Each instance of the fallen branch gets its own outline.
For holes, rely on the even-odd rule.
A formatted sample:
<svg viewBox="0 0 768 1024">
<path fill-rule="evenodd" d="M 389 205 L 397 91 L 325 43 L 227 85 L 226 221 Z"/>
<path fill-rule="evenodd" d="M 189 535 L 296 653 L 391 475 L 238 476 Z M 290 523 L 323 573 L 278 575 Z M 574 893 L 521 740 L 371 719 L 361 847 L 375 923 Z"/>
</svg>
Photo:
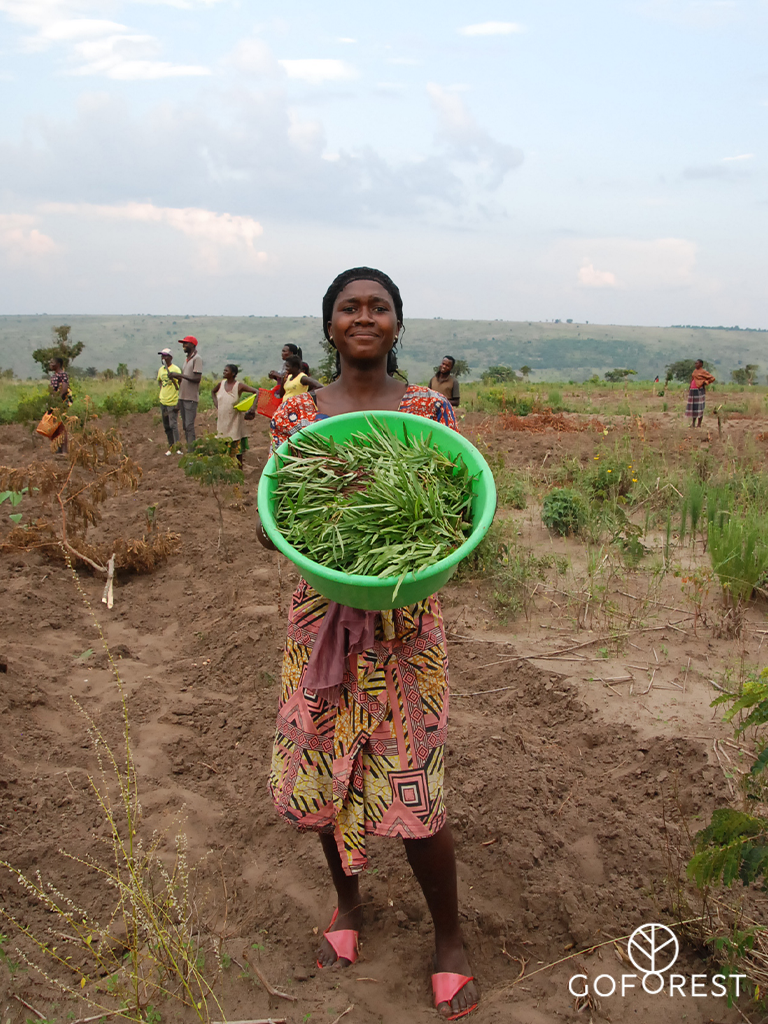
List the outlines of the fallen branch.
<svg viewBox="0 0 768 1024">
<path fill-rule="evenodd" d="M 616 938 L 612 938 L 596 944 L 586 949 L 581 950 L 543 966 L 532 972 L 527 977 L 529 978 L 575 958 L 579 956 L 586 956 L 603 947 L 618 942 L 626 941 L 630 938 L 632 933 Z M 706 919 L 702 916 L 680 922 L 679 925 L 685 925 L 693 923 Z M 522 978 L 522 974 L 511 983 L 513 988 Z"/>
<path fill-rule="evenodd" d="M 70 1024 L 91 1024 L 91 1022 L 104 1020 L 108 1018 L 120 1015 L 123 1011 L 106 1011 L 102 1013 L 87 1017 L 79 1018 L 70 1022 Z"/>
<path fill-rule="evenodd" d="M 511 661 L 522 660 L 546 660 L 599 643 L 614 642 L 625 637 L 639 633 L 664 630 L 675 625 L 671 622 L 663 625 L 620 631 L 607 636 L 601 636 L 564 648 L 549 652 L 537 654 L 518 654 L 479 667 L 482 669 Z"/>
<path fill-rule="evenodd" d="M 496 693 L 516 689 L 516 686 L 505 686 L 503 687 L 495 688 L 464 693 L 460 693 L 453 690 L 451 692 L 451 697 L 467 697 L 485 694 L 488 693 Z"/>
<path fill-rule="evenodd" d="M 243 957 L 249 965 L 251 969 L 268 993 L 274 997 L 290 1001 L 297 1001 L 297 997 L 293 995 L 282 992 L 274 988 L 260 970 L 259 967 L 248 959 L 247 950 L 243 950 Z"/>
<path fill-rule="evenodd" d="M 38 1010 L 19 996 L 13 993 L 11 997 L 17 1001 L 27 1009 L 34 1013 L 39 1018 L 37 1019 L 46 1020 L 47 1016 Z"/>
<path fill-rule="evenodd" d="M 115 567 L 115 554 L 113 553 L 108 562 L 107 567 L 107 578 L 101 602 L 107 604 L 108 609 L 112 609 L 113 605 L 113 583 Z"/>
<path fill-rule="evenodd" d="M 287 1019 L 285 1018 L 270 1018 L 251 1019 L 231 1021 L 212 1021 L 211 1024 L 288 1024 Z"/>
<path fill-rule="evenodd" d="M 354 1009 L 354 1004 L 351 1004 L 349 1007 L 336 1017 L 334 1021 L 331 1022 L 331 1024 L 337 1024 L 345 1016 Z"/>
</svg>

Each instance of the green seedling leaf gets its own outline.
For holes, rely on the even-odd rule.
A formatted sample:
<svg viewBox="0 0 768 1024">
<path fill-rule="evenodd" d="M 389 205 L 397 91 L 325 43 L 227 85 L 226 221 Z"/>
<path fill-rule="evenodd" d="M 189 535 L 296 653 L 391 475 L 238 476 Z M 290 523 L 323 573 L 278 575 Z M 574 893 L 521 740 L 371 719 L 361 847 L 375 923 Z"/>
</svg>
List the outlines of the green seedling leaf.
<svg viewBox="0 0 768 1024">
<path fill-rule="evenodd" d="M 90 649 L 85 650 L 78 655 L 77 655 L 75 660 L 84 661 L 88 659 L 93 653 L 93 648 L 88 648 Z"/>
<path fill-rule="evenodd" d="M 9 515 L 9 519 L 17 524 L 21 521 L 23 517 L 23 513 L 14 513 Z"/>
</svg>

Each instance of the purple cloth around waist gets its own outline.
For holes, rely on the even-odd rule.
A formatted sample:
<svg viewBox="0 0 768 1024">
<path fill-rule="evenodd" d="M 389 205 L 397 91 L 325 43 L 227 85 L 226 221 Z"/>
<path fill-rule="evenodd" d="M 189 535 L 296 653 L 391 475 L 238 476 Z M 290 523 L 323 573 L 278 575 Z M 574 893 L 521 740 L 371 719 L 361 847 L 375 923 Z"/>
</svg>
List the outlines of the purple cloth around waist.
<svg viewBox="0 0 768 1024">
<path fill-rule="evenodd" d="M 355 609 L 330 601 L 324 618 L 320 626 L 302 682 L 303 689 L 314 692 L 331 703 L 338 703 L 342 682 L 350 653 L 357 654 L 373 647 L 379 612 Z"/>
</svg>

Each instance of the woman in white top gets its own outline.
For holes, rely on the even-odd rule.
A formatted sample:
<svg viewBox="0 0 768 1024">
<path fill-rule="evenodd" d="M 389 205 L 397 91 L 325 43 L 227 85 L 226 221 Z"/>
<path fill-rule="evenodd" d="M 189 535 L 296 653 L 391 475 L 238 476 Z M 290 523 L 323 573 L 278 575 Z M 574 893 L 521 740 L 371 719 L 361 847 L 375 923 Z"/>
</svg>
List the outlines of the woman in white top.
<svg viewBox="0 0 768 1024">
<path fill-rule="evenodd" d="M 292 355 L 285 360 L 286 374 L 282 382 L 282 395 L 283 401 L 289 397 L 305 393 L 311 389 L 316 391 L 324 386 L 302 370 L 302 362 L 298 355 Z"/>
<path fill-rule="evenodd" d="M 230 454 L 237 459 L 242 469 L 244 452 L 250 448 L 246 434 L 245 420 L 255 419 L 255 414 L 252 410 L 246 413 L 234 409 L 244 393 L 259 394 L 257 389 L 237 380 L 238 366 L 230 363 L 225 365 L 222 380 L 216 384 L 212 390 L 213 403 L 217 411 L 217 436 L 232 439 Z"/>
</svg>

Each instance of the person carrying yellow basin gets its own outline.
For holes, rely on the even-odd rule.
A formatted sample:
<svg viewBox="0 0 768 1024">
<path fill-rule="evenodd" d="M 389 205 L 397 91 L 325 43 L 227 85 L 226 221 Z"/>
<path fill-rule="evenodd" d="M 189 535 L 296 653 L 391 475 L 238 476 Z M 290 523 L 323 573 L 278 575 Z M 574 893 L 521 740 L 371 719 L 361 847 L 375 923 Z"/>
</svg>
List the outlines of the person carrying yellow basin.
<svg viewBox="0 0 768 1024">
<path fill-rule="evenodd" d="M 246 412 L 238 410 L 237 405 L 244 393 L 257 395 L 259 390 L 236 380 L 239 369 L 236 364 L 229 363 L 224 366 L 223 379 L 216 384 L 212 390 L 213 404 L 217 411 L 217 436 L 233 439 L 229 454 L 235 457 L 242 469 L 244 452 L 248 450 L 249 444 L 244 421 L 254 419 L 255 413 L 250 410 Z"/>
</svg>

